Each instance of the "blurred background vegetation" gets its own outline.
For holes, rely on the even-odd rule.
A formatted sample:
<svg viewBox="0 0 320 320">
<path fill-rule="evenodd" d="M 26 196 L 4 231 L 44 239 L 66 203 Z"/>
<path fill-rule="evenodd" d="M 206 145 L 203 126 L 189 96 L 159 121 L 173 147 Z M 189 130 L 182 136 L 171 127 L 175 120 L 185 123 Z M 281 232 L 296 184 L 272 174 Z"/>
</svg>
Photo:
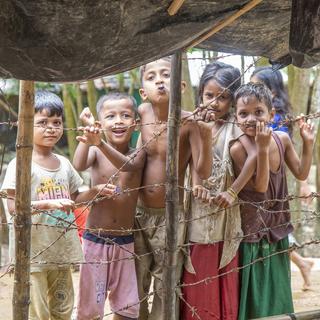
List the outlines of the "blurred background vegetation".
<svg viewBox="0 0 320 320">
<path fill-rule="evenodd" d="M 79 115 L 84 107 L 88 106 L 95 115 L 95 105 L 101 95 L 114 91 L 127 92 L 136 98 L 138 105 L 141 101 L 139 94 L 140 80 L 138 68 L 132 70 L 112 76 L 108 76 L 101 78 L 84 82 L 59 84 L 53 83 L 36 83 L 36 89 L 47 89 L 56 93 L 63 99 L 65 107 L 65 128 L 74 128 L 81 124 L 78 121 Z M 301 113 L 308 114 L 320 111 L 320 66 L 309 69 L 299 69 L 290 65 L 282 70 L 292 106 L 293 117 Z M 187 89 L 183 95 L 182 100 L 183 109 L 192 111 L 196 103 L 196 97 L 197 87 L 191 79 L 195 75 L 190 72 L 193 59 L 201 60 L 201 67 L 220 57 L 222 53 L 197 49 L 197 58 L 193 58 L 192 52 L 183 55 L 182 77 L 187 83 Z M 19 81 L 14 79 L 0 79 L 0 122 L 16 121 L 18 112 L 18 103 Z M 4 156 L 4 162 L 8 162 L 15 154 L 16 127 L 2 124 L 0 128 L 0 147 Z M 314 152 L 314 163 L 309 179 L 313 191 L 320 192 L 320 137 L 319 122 L 316 118 L 317 137 Z M 65 131 L 65 134 L 57 146 L 56 152 L 72 159 L 76 145 L 76 131 Z M 296 237 L 302 242 L 307 240 L 315 234 L 320 235 L 319 217 L 316 224 L 309 222 L 296 226 Z M 268 60 L 264 58 L 240 57 L 236 58 L 241 61 L 238 66 L 243 73 L 248 67 L 247 62 L 249 58 L 253 61 L 257 61 L 248 72 L 247 80 L 255 66 L 268 65 Z M 289 175 L 289 194 L 299 194 L 300 183 Z M 301 217 L 301 201 L 292 201 L 291 207 L 295 219 Z M 297 129 L 293 131 L 293 140 L 297 149 L 301 149 L 299 133 Z M 316 200 L 314 204 L 316 211 L 320 212 L 320 201 Z M 139 133 L 134 133 L 131 144 L 134 146 Z M 200 77 L 202 69 L 197 73 Z M 231 58 L 225 62 L 230 63 Z"/>
</svg>

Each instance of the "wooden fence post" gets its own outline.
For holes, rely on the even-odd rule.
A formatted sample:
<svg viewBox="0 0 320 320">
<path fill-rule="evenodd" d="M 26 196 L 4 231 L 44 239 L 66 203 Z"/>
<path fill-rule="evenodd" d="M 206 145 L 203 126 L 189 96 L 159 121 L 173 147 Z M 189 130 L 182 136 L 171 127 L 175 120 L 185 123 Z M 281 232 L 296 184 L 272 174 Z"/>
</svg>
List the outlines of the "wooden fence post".
<svg viewBox="0 0 320 320">
<path fill-rule="evenodd" d="M 14 285 L 12 302 L 13 306 L 13 320 L 23 320 L 28 319 L 28 314 L 30 298 L 30 251 L 31 229 L 31 166 L 33 143 L 34 109 L 34 82 L 30 81 L 20 81 L 19 106 L 18 127 L 18 131 L 16 147 L 17 151 L 16 174 L 16 192 L 15 205 L 16 213 L 14 221 L 15 235 L 15 253 Z"/>
<path fill-rule="evenodd" d="M 178 175 L 179 134 L 179 124 L 181 116 L 181 61 L 182 53 L 178 52 L 173 55 L 171 65 L 170 98 L 168 119 L 167 128 L 167 142 L 168 146 L 167 150 L 166 167 L 166 240 L 165 261 L 163 275 L 163 320 L 175 320 L 176 296 L 175 290 L 176 286 L 177 247 L 178 216 L 179 204 Z"/>
</svg>

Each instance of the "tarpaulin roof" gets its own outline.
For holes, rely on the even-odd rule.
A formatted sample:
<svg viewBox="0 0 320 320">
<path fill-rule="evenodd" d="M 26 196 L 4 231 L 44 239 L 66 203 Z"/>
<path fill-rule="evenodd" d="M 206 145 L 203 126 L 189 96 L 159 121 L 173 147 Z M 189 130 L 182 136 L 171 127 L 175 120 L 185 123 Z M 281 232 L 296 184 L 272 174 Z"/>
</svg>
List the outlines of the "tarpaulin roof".
<svg viewBox="0 0 320 320">
<path fill-rule="evenodd" d="M 54 0 L 0 0 L 0 77 L 42 81 L 77 81 L 125 71 L 188 46 L 190 42 L 243 7 L 248 1 L 233 0 L 217 1 L 186 0 L 176 15 L 170 16 L 167 11 L 171 0 Z M 249 55 L 264 56 L 273 60 L 292 61 L 295 66 L 309 67 L 320 62 L 320 0 L 265 0 L 203 43 L 199 46 L 217 51 Z"/>
</svg>

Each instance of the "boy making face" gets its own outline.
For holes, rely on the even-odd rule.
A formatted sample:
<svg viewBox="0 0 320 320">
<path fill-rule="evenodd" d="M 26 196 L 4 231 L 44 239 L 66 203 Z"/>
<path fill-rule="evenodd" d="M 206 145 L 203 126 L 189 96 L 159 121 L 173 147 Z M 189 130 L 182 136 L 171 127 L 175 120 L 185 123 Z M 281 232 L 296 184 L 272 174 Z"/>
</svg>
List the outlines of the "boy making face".
<svg viewBox="0 0 320 320">
<path fill-rule="evenodd" d="M 109 264 L 96 265 L 88 264 L 81 266 L 78 308 L 78 320 L 99 317 L 103 318 L 104 305 L 108 290 L 110 293 L 109 298 L 111 309 L 115 314 L 113 319 L 137 319 L 139 311 L 139 302 L 134 261 L 132 257 L 134 251 L 132 230 L 134 220 L 138 191 L 131 191 L 130 193 L 117 195 L 94 203 L 88 216 L 86 226 L 89 230 L 83 234 L 83 246 L 85 257 L 88 262 L 104 260 L 110 261 Z M 97 111 L 99 116 L 100 124 L 96 123 L 89 109 L 84 109 L 80 117 L 85 126 L 83 135 L 76 138 L 80 142 L 75 153 L 73 163 L 78 170 L 91 169 L 91 183 L 98 186 L 107 183 L 112 176 L 112 185 L 108 188 L 115 188 L 115 184 L 121 190 L 134 189 L 140 186 L 144 159 L 144 155 L 139 155 L 139 159 L 135 159 L 137 170 L 129 172 L 120 172 L 103 153 L 104 145 L 108 146 L 115 152 L 125 157 L 133 155 L 133 150 L 129 148 L 129 142 L 136 123 L 135 101 L 132 97 L 118 93 L 101 97 L 97 104 Z M 100 129 L 104 132 L 107 144 L 101 140 Z M 117 262 L 111 263 L 114 258 Z"/>
</svg>

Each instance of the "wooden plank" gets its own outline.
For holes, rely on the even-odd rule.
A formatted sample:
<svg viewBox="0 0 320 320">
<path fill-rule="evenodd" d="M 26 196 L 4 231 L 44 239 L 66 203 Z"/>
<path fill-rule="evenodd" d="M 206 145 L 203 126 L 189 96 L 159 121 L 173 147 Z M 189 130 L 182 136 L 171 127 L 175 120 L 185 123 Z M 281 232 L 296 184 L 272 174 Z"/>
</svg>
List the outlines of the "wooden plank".
<svg viewBox="0 0 320 320">
<path fill-rule="evenodd" d="M 233 22 L 238 18 L 247 12 L 251 10 L 263 1 L 264 0 L 253 0 L 248 3 L 242 8 L 224 20 L 213 27 L 213 29 L 200 36 L 199 38 L 194 40 L 188 47 L 188 49 L 190 49 L 196 46 L 204 41 L 213 35 L 232 23 Z"/>
<path fill-rule="evenodd" d="M 15 217 L 14 221 L 15 235 L 15 259 L 14 280 L 13 297 L 12 301 L 13 307 L 13 320 L 23 320 L 28 319 L 28 315 L 30 299 L 30 262 L 31 218 L 31 165 L 33 145 L 34 109 L 34 82 L 30 81 L 20 81 L 19 106 L 17 143 L 16 146 L 17 150 L 16 165 L 16 180 Z"/>
<path fill-rule="evenodd" d="M 163 301 L 162 312 L 164 320 L 175 320 L 176 296 L 175 290 L 176 288 L 177 248 L 177 233 L 179 221 L 178 222 L 179 200 L 178 180 L 179 142 L 179 123 L 181 116 L 181 83 L 182 53 L 178 52 L 173 55 L 171 65 L 170 98 L 168 119 L 167 128 L 167 144 L 168 144 L 166 160 L 166 245 L 163 278 Z"/>
<path fill-rule="evenodd" d="M 300 320 L 307 320 L 320 319 L 320 310 L 314 310 L 312 311 L 308 311 L 290 314 L 280 315 L 268 317 L 259 318 L 259 320 L 293 320 L 291 319 Z M 256 320 L 258 319 L 254 319 L 252 320 Z"/>
<path fill-rule="evenodd" d="M 176 14 L 183 4 L 185 0 L 173 0 L 167 11 L 170 16 L 172 16 Z"/>
</svg>

